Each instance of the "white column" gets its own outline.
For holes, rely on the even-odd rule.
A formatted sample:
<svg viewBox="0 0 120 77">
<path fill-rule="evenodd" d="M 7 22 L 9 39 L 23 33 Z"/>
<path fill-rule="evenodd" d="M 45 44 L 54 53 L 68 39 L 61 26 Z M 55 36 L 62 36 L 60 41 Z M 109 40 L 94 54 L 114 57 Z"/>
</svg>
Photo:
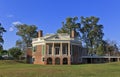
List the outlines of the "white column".
<svg viewBox="0 0 120 77">
<path fill-rule="evenodd" d="M 54 48 L 54 43 L 53 41 L 52 48 L 52 56 L 56 55 L 55 54 L 54 51 L 55 53 Z"/>
<path fill-rule="evenodd" d="M 62 41 L 60 44 L 60 56 L 62 56 Z"/>
<path fill-rule="evenodd" d="M 52 48 L 52 64 L 55 65 L 55 57 L 54 59 L 55 52 L 55 48 L 54 43 L 53 41 Z"/>
<path fill-rule="evenodd" d="M 44 56 L 46 56 L 46 44 L 45 42 L 44 52 Z"/>
<path fill-rule="evenodd" d="M 62 41 L 60 44 L 60 65 L 64 64 L 63 63 L 62 51 L 63 50 L 62 47 Z"/>
<path fill-rule="evenodd" d="M 70 41 L 68 44 L 68 65 L 72 64 L 71 63 L 70 51 Z"/>
<path fill-rule="evenodd" d="M 45 42 L 44 53 L 45 58 L 46 57 L 47 47 L 46 48 L 46 44 Z"/>
<path fill-rule="evenodd" d="M 49 45 L 46 45 L 46 53 L 44 54 L 49 55 L 48 52 L 49 54 Z"/>
<path fill-rule="evenodd" d="M 68 56 L 70 56 L 70 43 L 68 43 Z"/>
</svg>

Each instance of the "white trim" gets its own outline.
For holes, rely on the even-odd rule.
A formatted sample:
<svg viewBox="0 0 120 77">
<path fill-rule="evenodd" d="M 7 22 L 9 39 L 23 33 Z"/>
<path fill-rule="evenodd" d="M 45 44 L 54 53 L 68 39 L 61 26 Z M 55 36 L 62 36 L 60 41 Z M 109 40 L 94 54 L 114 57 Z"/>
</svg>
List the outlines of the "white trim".
<svg viewBox="0 0 120 77">
<path fill-rule="evenodd" d="M 56 40 L 58 41 L 45 41 L 45 43 L 54 43 L 52 42 L 57 43 L 67 43 L 71 41 L 60 41 Z"/>
</svg>

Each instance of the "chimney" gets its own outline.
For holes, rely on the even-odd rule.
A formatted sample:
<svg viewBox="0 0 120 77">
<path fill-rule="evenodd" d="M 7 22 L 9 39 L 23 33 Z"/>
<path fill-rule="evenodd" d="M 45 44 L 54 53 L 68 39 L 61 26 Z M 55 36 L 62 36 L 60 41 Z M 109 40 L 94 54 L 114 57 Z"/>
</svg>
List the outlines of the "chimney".
<svg viewBox="0 0 120 77">
<path fill-rule="evenodd" d="M 75 38 L 75 30 L 72 30 L 70 36 L 71 38 Z"/>
<path fill-rule="evenodd" d="M 40 30 L 38 32 L 38 38 L 41 37 L 43 37 L 43 32 L 44 31 Z"/>
</svg>

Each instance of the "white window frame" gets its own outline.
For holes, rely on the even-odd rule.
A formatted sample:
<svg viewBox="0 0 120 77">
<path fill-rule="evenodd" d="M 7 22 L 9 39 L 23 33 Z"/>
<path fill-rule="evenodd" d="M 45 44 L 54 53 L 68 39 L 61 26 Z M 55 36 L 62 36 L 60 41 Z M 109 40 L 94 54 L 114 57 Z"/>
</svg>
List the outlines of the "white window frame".
<svg viewBox="0 0 120 77">
<path fill-rule="evenodd" d="M 60 52 L 60 47 L 55 47 L 55 54 L 56 55 L 60 55 Z M 56 49 L 59 49 L 58 53 L 59 53 L 59 54 L 57 54 L 56 53 L 57 53 Z"/>
<path fill-rule="evenodd" d="M 65 47 L 65 50 L 61 50 L 65 52 L 66 53 L 61 52 L 64 54 L 68 54 L 68 49 L 66 45 L 62 47 Z"/>
<path fill-rule="evenodd" d="M 52 55 L 52 45 L 51 48 L 51 54 L 49 53 L 50 51 L 50 45 L 48 45 L 48 50 L 47 48 L 48 54 L 48 55 Z"/>
</svg>

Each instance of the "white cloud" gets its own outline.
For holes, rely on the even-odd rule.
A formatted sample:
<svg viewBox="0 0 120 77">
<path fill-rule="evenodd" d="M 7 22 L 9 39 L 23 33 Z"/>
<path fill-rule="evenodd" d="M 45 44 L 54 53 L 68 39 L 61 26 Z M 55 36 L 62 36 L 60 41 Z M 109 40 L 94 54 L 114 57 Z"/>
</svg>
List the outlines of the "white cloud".
<svg viewBox="0 0 120 77">
<path fill-rule="evenodd" d="M 9 30 L 10 31 L 14 31 L 14 27 L 10 27 Z"/>
<path fill-rule="evenodd" d="M 15 25 L 23 24 L 19 21 L 14 21 L 16 22 L 12 22 L 12 25 L 9 29 L 10 32 L 14 31 Z"/>
<path fill-rule="evenodd" d="M 11 24 L 13 25 L 17 25 L 22 24 L 20 21 L 16 21 Z"/>
</svg>

